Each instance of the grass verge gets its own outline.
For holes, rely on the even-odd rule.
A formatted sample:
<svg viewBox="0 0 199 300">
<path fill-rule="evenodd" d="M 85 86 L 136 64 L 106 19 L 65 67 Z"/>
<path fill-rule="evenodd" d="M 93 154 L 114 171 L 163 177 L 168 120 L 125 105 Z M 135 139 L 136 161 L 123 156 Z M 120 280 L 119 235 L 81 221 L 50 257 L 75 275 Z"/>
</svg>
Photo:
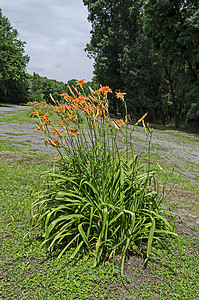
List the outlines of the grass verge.
<svg viewBox="0 0 199 300">
<path fill-rule="evenodd" d="M 184 218 L 176 219 L 177 229 L 180 235 L 182 247 L 182 261 L 180 262 L 177 252 L 177 245 L 174 240 L 172 247 L 176 256 L 154 245 L 152 256 L 148 263 L 147 268 L 143 269 L 143 257 L 134 256 L 125 262 L 124 272 L 128 278 L 124 283 L 120 277 L 119 268 L 121 264 L 120 257 L 117 258 L 117 269 L 108 263 L 104 266 L 101 265 L 97 268 L 92 268 L 93 262 L 89 257 L 79 255 L 75 260 L 70 261 L 71 248 L 57 263 L 54 257 L 43 251 L 38 251 L 41 242 L 38 238 L 39 233 L 35 230 L 34 239 L 30 245 L 27 236 L 24 240 L 24 236 L 28 231 L 28 215 L 30 205 L 35 198 L 35 194 L 39 188 L 41 172 L 48 170 L 53 161 L 52 155 L 41 155 L 29 153 L 22 147 L 12 146 L 2 141 L 0 149 L 0 274 L 0 299 L 188 299 L 199 299 L 199 293 L 197 282 L 199 266 L 198 264 L 199 236 L 198 228 L 192 215 L 192 210 L 196 216 L 199 210 L 197 205 L 196 190 L 188 191 L 190 186 L 186 183 L 186 190 L 182 191 L 180 187 L 167 197 L 164 204 L 167 208 L 178 212 Z M 169 178 L 170 185 L 176 178 Z M 183 178 L 184 184 L 187 179 Z"/>
<path fill-rule="evenodd" d="M 28 215 L 29 207 L 39 186 L 39 174 L 43 171 L 48 169 L 48 163 L 39 157 L 37 163 L 35 163 L 35 156 L 30 155 L 28 160 L 25 160 L 16 162 L 8 160 L 9 164 L 4 161 L 0 166 L 0 214 L 1 222 L 0 263 L 1 267 L 0 276 L 1 280 L 0 287 L 0 298 L 3 299 L 198 299 L 199 295 L 197 284 L 198 270 L 198 232 L 194 231 L 190 235 L 181 222 L 177 225 L 179 229 L 182 246 L 182 261 L 180 262 L 177 254 L 173 255 L 162 249 L 153 247 L 153 253 L 146 269 L 143 269 L 143 258 L 135 256 L 129 259 L 125 264 L 124 273 L 128 276 L 124 286 L 119 274 L 119 269 L 114 268 L 109 264 L 96 268 L 92 268 L 93 262 L 90 258 L 79 256 L 74 261 L 70 261 L 69 257 L 73 249 L 70 249 L 57 263 L 54 256 L 49 256 L 45 251 L 39 251 L 40 239 L 35 231 L 35 237 L 31 244 L 24 236 L 27 232 L 28 228 Z M 173 251 L 175 252 L 177 248 L 177 244 L 173 242 Z M 12 153 L 7 152 L 7 160 Z M 16 155 L 24 157 L 22 153 L 16 153 Z M 118 257 L 118 268 L 120 264 Z"/>
<path fill-rule="evenodd" d="M 35 124 L 37 123 L 37 119 L 31 116 L 31 112 L 32 112 L 30 108 L 28 107 L 20 107 L 16 110 L 10 111 L 5 111 L 4 114 L 0 114 L 0 122 L 17 123 L 22 124 L 26 123 L 31 124 Z M 53 113 L 51 116 L 52 117 L 55 119 L 58 118 L 55 116 L 57 115 Z"/>
</svg>

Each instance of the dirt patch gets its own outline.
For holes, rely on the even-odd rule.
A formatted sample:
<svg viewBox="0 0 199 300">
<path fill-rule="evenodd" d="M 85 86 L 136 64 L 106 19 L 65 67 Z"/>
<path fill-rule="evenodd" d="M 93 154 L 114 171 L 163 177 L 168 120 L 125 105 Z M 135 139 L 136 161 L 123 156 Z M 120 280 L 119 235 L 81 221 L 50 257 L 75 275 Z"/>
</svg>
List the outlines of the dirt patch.
<svg viewBox="0 0 199 300">
<path fill-rule="evenodd" d="M 131 257 L 125 262 L 124 269 L 124 273 L 128 281 L 124 281 L 124 286 L 119 288 L 119 291 L 120 295 L 118 299 L 124 299 L 129 300 L 136 299 L 140 299 L 138 295 L 133 294 L 133 291 L 139 290 L 137 289 L 146 282 L 146 280 L 151 282 L 152 284 L 156 284 L 160 279 L 161 276 L 157 273 L 152 272 L 151 267 L 154 268 L 154 264 L 149 260 L 148 264 L 148 268 L 144 267 L 144 259 L 140 256 L 136 255 L 132 257 Z M 120 270 L 121 262 L 117 261 L 116 264 Z M 159 299 L 159 297 L 155 295 L 153 299 Z M 114 299 L 116 298 L 112 298 L 110 299 Z"/>
<path fill-rule="evenodd" d="M 35 164 L 49 164 L 55 161 L 55 159 L 54 157 L 42 158 L 35 156 L 23 153 L 6 151 L 0 151 L 0 164 L 3 165 L 12 165 L 18 163 L 22 163 L 26 165 Z"/>
<path fill-rule="evenodd" d="M 168 210 L 169 210 L 173 211 L 176 215 L 176 220 L 178 220 L 178 224 L 177 229 L 178 233 L 187 233 L 191 235 L 199 237 L 199 213 L 198 215 L 199 207 L 199 195 L 193 192 L 185 190 L 180 189 L 178 186 L 175 186 L 165 199 L 165 201 L 162 205 Z M 165 189 L 169 190 L 169 186 Z"/>
<path fill-rule="evenodd" d="M 187 137 L 198 139 L 199 139 L 199 137 L 197 133 L 188 133 L 183 131 L 175 130 L 165 130 L 164 132 L 172 133 L 174 135 L 178 135 L 182 136 Z"/>
<path fill-rule="evenodd" d="M 199 195 L 194 193 L 190 191 L 182 190 L 176 185 L 169 194 L 166 198 L 163 204 L 164 208 L 170 210 L 176 214 L 176 233 L 185 235 L 189 235 L 194 237 L 199 238 L 199 217 L 198 213 L 199 199 Z M 146 281 L 151 283 L 152 285 L 156 285 L 161 279 L 161 267 L 150 259 L 148 260 L 147 264 L 144 268 L 144 258 L 141 256 L 135 255 L 126 260 L 124 267 L 124 274 L 126 275 L 127 279 L 124 286 L 120 288 L 120 295 L 119 299 L 140 299 L 139 296 L 132 294 L 131 292 L 138 289 L 139 286 L 144 284 Z M 197 256 L 197 249 L 190 246 L 188 250 L 190 255 L 190 252 Z M 121 269 L 121 259 L 118 258 L 116 265 Z M 160 295 L 154 294 L 152 299 L 160 299 Z M 178 257 L 178 249 L 173 249 L 173 251 Z M 170 190 L 171 186 L 168 185 L 166 188 L 167 192 Z M 173 276 L 176 276 L 175 271 Z"/>
</svg>

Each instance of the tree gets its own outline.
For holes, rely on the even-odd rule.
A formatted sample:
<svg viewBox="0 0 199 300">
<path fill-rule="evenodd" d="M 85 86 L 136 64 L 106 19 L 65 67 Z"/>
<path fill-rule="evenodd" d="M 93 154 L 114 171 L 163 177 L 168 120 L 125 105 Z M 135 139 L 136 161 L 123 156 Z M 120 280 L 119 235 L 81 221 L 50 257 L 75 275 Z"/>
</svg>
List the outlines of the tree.
<svg viewBox="0 0 199 300">
<path fill-rule="evenodd" d="M 140 115 L 148 110 L 152 119 L 159 119 L 162 107 L 162 99 L 160 95 L 161 75 L 161 63 L 158 55 L 154 52 L 152 44 L 147 38 L 143 30 L 143 8 L 145 1 L 141 0 L 121 0 L 117 1 L 89 0 L 83 0 L 84 4 L 88 7 L 88 20 L 92 23 L 91 38 L 90 42 L 86 48 L 88 55 L 95 59 L 94 69 L 95 80 L 103 84 L 107 84 L 115 91 L 125 91 L 127 94 L 126 98 L 129 111 L 134 115 Z M 115 100 L 111 102 L 114 112 L 118 111 L 122 112 L 120 107 L 116 107 Z"/>
<path fill-rule="evenodd" d="M 164 76 L 168 86 L 168 96 L 172 103 L 176 129 L 179 126 L 179 123 L 182 118 L 186 102 L 199 101 L 199 88 L 198 84 L 199 72 L 199 4 L 197 0 L 176 0 L 172 1 L 166 0 L 148 0 L 145 6 L 145 29 L 147 34 L 151 39 L 155 48 L 158 52 L 162 59 L 162 63 L 164 67 Z"/>
<path fill-rule="evenodd" d="M 114 90 L 126 91 L 127 95 L 126 98 L 129 111 L 139 115 L 147 111 L 153 121 L 157 121 L 161 120 L 164 124 L 173 116 L 175 120 L 175 126 L 178 127 L 181 121 L 185 121 L 187 113 L 193 106 L 199 102 L 199 86 L 198 82 L 199 76 L 199 4 L 197 0 L 150 0 L 146 1 L 140 0 L 120 0 L 116 1 L 112 0 L 83 0 L 84 4 L 88 7 L 88 20 L 92 23 L 91 37 L 90 42 L 86 48 L 87 54 L 95 59 L 94 70 L 95 77 L 94 80 L 99 83 L 107 84 Z M 115 105 L 116 101 L 111 101 L 114 112 L 122 110 Z"/>
<path fill-rule="evenodd" d="M 120 1 L 117 2 L 113 1 L 105 1 L 83 0 L 84 4 L 88 7 L 88 13 L 89 11 L 88 20 L 92 23 L 92 27 L 90 44 L 87 44 L 86 51 L 88 52 L 89 56 L 95 59 L 94 67 L 95 81 L 104 85 L 110 85 L 113 90 L 120 89 L 122 88 L 122 80 L 120 74 L 120 68 L 119 55 L 121 51 L 121 44 L 115 34 L 118 20 L 119 17 L 117 11 L 117 7 L 120 3 Z M 114 112 L 116 109 L 116 107 L 112 101 Z"/>
<path fill-rule="evenodd" d="M 2 15 L 2 12 L 0 8 L 0 102 L 8 102 L 17 103 L 24 102 L 25 92 L 26 94 L 27 84 L 25 70 L 27 64 L 29 60 L 28 56 L 24 54 L 25 50 L 24 49 L 25 42 L 23 42 L 18 38 L 18 34 L 17 30 L 12 28 L 10 21 Z"/>
</svg>

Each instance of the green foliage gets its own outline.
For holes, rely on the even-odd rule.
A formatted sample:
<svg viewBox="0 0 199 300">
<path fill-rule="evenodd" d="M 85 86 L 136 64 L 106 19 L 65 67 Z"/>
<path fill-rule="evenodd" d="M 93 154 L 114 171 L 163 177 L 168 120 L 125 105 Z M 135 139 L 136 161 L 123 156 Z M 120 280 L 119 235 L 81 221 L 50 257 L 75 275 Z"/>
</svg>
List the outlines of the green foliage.
<svg viewBox="0 0 199 300">
<path fill-rule="evenodd" d="M 86 166 L 86 161 L 82 161 L 84 168 L 81 173 L 74 169 L 74 161 L 67 160 L 67 164 L 54 170 L 54 173 L 48 172 L 43 189 L 38 201 L 33 204 L 32 208 L 37 208 L 32 221 L 36 220 L 36 225 L 41 224 L 44 238 L 42 246 L 46 245 L 49 251 L 57 248 L 58 244 L 61 248 L 58 258 L 68 249 L 73 245 L 74 251 L 71 256 L 71 259 L 82 249 L 95 257 L 95 264 L 97 264 L 103 259 L 109 259 L 120 253 L 123 258 L 122 273 L 126 255 L 135 252 L 146 251 L 146 260 L 150 256 L 152 241 L 156 240 L 161 242 L 165 246 L 164 241 L 160 237 L 168 234 L 177 236 L 172 226 L 168 221 L 166 214 L 160 209 L 155 176 L 153 172 L 141 171 L 136 157 L 130 162 L 117 162 L 109 157 L 106 161 L 107 169 L 105 179 L 103 172 L 104 156 L 100 148 L 99 157 L 95 157 L 96 163 L 93 167 L 94 170 L 89 170 L 93 165 Z M 93 156 L 87 155 L 86 159 L 94 160 Z"/>
<path fill-rule="evenodd" d="M 2 12 L 0 8 L 0 67 L 0 97 L 2 102 L 18 103 L 23 102 L 25 97 L 27 85 L 25 73 L 25 68 L 29 60 L 28 56 L 24 54 L 24 47 L 25 43 L 18 39 L 18 33 L 16 29 L 13 29 L 8 19 L 2 15 Z"/>
<path fill-rule="evenodd" d="M 52 101 L 50 95 L 51 94 L 53 98 L 57 100 L 61 100 L 60 96 L 58 96 L 62 93 L 69 93 L 68 85 L 73 86 L 71 85 L 76 86 L 77 90 L 78 88 L 76 85 L 76 79 L 72 79 L 70 80 L 66 83 L 54 80 L 55 79 L 48 79 L 47 77 L 43 77 L 38 74 L 34 73 L 32 74 L 34 75 L 26 74 L 28 81 L 29 88 L 28 89 L 28 93 L 27 100 L 32 102 L 33 101 L 42 101 L 44 100 L 49 102 L 47 103 L 52 103 Z M 87 82 L 85 85 L 85 91 L 88 95 L 89 91 L 88 85 L 95 89 L 96 86 L 97 85 L 91 82 Z M 99 86 L 98 84 L 97 87 Z"/>
<path fill-rule="evenodd" d="M 150 114 L 150 119 L 154 122 L 161 122 L 166 125 L 174 117 L 176 129 L 184 121 L 191 104 L 199 101 L 199 87 L 198 83 L 199 67 L 198 51 L 199 47 L 199 40 L 198 1 L 188 1 L 178 0 L 174 1 L 160 0 L 141 1 L 137 0 L 132 1 L 126 0 L 122 1 L 84 0 L 84 4 L 88 7 L 88 18 L 92 26 L 90 43 L 86 47 L 89 56 L 95 58 L 94 71 L 95 76 L 94 80 L 103 84 L 107 83 L 115 90 L 126 91 L 127 95 L 127 104 L 130 114 L 139 116 L 147 110 Z M 116 115 L 118 112 L 124 114 L 122 107 L 118 105 L 111 99 L 110 107 L 111 111 Z"/>
<path fill-rule="evenodd" d="M 178 205 L 184 218 L 182 222 L 175 222 L 180 236 L 182 251 L 182 261 L 179 261 L 178 255 L 173 255 L 167 251 L 156 246 L 152 248 L 152 253 L 146 269 L 142 269 L 143 259 L 136 255 L 126 261 L 124 271 L 128 281 L 122 281 L 118 269 L 107 263 L 105 267 L 101 266 L 93 268 L 93 259 L 86 256 L 78 255 L 72 261 L 70 257 L 74 251 L 72 247 L 56 263 L 56 258 L 47 254 L 43 251 L 39 251 L 41 240 L 37 237 L 41 235 L 41 230 L 34 231 L 34 237 L 31 244 L 25 236 L 28 232 L 28 214 L 29 208 L 41 184 L 39 174 L 49 169 L 55 157 L 50 154 L 46 155 L 18 153 L 26 150 L 22 147 L 19 147 L 0 141 L 0 156 L 0 242 L 1 264 L 0 299 L 18 299 L 20 294 L 20 300 L 33 299 L 100 299 L 130 299 L 134 298 L 143 299 L 199 299 L 198 280 L 198 251 L 199 241 L 196 225 L 191 229 L 188 222 L 193 223 L 193 213 L 197 218 L 198 210 L 197 200 L 193 201 L 193 193 L 188 194 L 185 200 L 182 194 L 174 193 L 172 199 L 165 199 L 167 208 L 175 212 Z M 179 136 L 173 132 L 161 131 L 161 140 L 168 134 L 170 143 L 174 146 L 174 141 L 178 140 Z M 169 151 L 164 146 L 164 167 L 169 166 L 166 157 Z M 185 190 L 191 188 L 186 176 L 182 185 Z M 190 137 L 183 135 L 183 143 L 190 143 Z M 175 240 L 171 245 L 175 252 L 177 245 Z M 181 139 L 178 144 L 183 144 Z M 198 185 L 194 188 L 198 191 Z"/>
<path fill-rule="evenodd" d="M 199 103 L 193 103 L 192 102 L 191 107 L 188 112 L 186 118 L 186 122 L 189 123 L 194 123 L 198 125 L 199 123 Z"/>
<path fill-rule="evenodd" d="M 106 259 L 115 259 L 115 255 L 120 254 L 122 258 L 122 266 L 121 271 L 123 275 L 124 262 L 127 255 L 135 252 L 144 254 L 146 263 L 151 252 L 152 242 L 156 241 L 167 248 L 165 237 L 169 235 L 179 237 L 174 231 L 174 226 L 168 221 L 168 216 L 160 206 L 163 195 L 160 191 L 158 180 L 154 170 L 150 170 L 150 163 L 142 165 L 139 162 L 139 157 L 133 154 L 132 140 L 133 128 L 126 113 L 125 123 L 123 120 L 116 121 L 109 119 L 107 93 L 112 91 L 109 87 L 101 87 L 96 91 L 91 90 L 89 97 L 85 97 L 75 89 L 71 90 L 71 95 L 63 94 L 62 102 L 54 101 L 56 105 L 55 111 L 62 121 L 62 129 L 57 126 L 53 120 L 49 121 L 36 110 L 35 115 L 39 117 L 38 128 L 50 138 L 44 142 L 50 146 L 56 147 L 61 157 L 60 163 L 52 170 L 48 172 L 43 179 L 44 184 L 36 202 L 31 205 L 30 228 L 41 226 L 44 239 L 41 245 L 46 247 L 50 251 L 59 249 L 58 259 L 71 247 L 75 248 L 70 258 L 75 257 L 80 250 L 94 256 L 94 266 Z M 150 139 L 151 132 L 147 124 L 148 132 L 144 123 L 145 114 L 136 124 L 142 122 L 146 133 L 146 139 Z M 124 93 L 117 94 L 127 110 L 126 104 L 124 100 Z M 84 122 L 79 122 L 78 116 L 83 113 Z M 57 134 L 57 138 L 53 140 L 53 134 Z M 82 84 L 77 82 L 84 91 Z M 74 125 L 77 129 L 70 129 Z M 125 124 L 124 129 L 120 128 Z M 121 144 L 117 141 L 121 139 Z"/>
<path fill-rule="evenodd" d="M 145 20 L 145 29 L 147 34 L 152 40 L 155 48 L 161 57 L 164 68 L 163 73 L 168 83 L 168 87 L 169 97 L 173 107 L 173 112 L 175 120 L 175 126 L 178 127 L 183 115 L 183 110 L 185 107 L 185 102 L 189 101 L 194 102 L 198 99 L 199 85 L 198 87 L 199 64 L 199 42 L 198 1 L 189 1 L 177 0 L 173 1 L 161 0 L 151 0 L 146 3 L 144 12 Z"/>
<path fill-rule="evenodd" d="M 138 43 L 138 49 L 142 30 L 140 9 L 142 8 L 143 1 L 89 1 L 85 0 L 84 3 L 88 8 L 89 13 L 88 18 L 92 25 L 90 45 L 89 43 L 86 48 L 88 55 L 95 59 L 94 70 L 95 80 L 103 84 L 108 84 L 115 91 L 126 91 L 128 99 L 127 101 L 133 114 L 138 113 L 144 113 L 146 107 L 143 105 L 138 109 L 138 105 L 134 106 L 138 99 L 138 91 L 134 88 L 140 87 L 141 79 L 139 79 L 139 74 L 137 74 L 137 68 L 135 64 L 139 56 L 136 46 Z M 112 98 L 110 105 L 110 110 L 116 114 L 118 112 L 123 113 L 123 107 L 117 105 Z"/>
<path fill-rule="evenodd" d="M 58 99 L 59 97 L 59 93 L 61 93 L 65 92 L 67 88 L 67 84 L 62 82 L 57 81 L 53 79 L 49 79 L 45 77 L 42 77 L 35 73 L 32 74 L 34 75 L 27 74 L 29 86 L 28 93 L 28 101 L 36 101 L 34 100 L 40 101 L 45 100 L 50 102 L 51 101 L 50 97 L 50 93 L 54 98 Z"/>
</svg>

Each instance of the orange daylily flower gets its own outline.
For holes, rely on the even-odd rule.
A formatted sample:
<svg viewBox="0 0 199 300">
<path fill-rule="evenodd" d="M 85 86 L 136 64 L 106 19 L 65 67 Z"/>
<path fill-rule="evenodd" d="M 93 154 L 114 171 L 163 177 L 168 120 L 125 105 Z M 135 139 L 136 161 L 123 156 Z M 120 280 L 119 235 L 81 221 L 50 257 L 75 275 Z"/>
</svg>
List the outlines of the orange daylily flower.
<svg viewBox="0 0 199 300">
<path fill-rule="evenodd" d="M 64 98 L 64 100 L 70 98 L 71 98 L 67 93 L 63 93 L 58 95 Z"/>
<path fill-rule="evenodd" d="M 124 100 L 124 95 L 126 95 L 125 91 L 124 93 L 120 92 L 116 92 L 116 97 L 121 99 Z"/>
<path fill-rule="evenodd" d="M 89 114 L 91 111 L 95 109 L 95 107 L 91 104 L 82 108 L 81 109 L 85 112 Z"/>
<path fill-rule="evenodd" d="M 108 86 L 102 87 L 102 85 L 99 89 L 99 92 L 104 92 L 104 96 L 106 96 L 108 92 L 112 93 L 111 87 L 110 89 Z"/>
<path fill-rule="evenodd" d="M 39 115 L 41 112 L 41 110 L 36 110 L 38 111 L 31 112 L 32 116 L 39 116 Z M 32 107 L 32 109 L 33 109 L 33 108 Z"/>
<path fill-rule="evenodd" d="M 79 99 L 77 98 L 73 99 L 72 98 L 73 103 L 77 104 L 78 102 L 79 104 Z"/>
<path fill-rule="evenodd" d="M 76 84 L 77 85 L 83 86 L 81 85 L 85 84 L 85 79 L 80 80 L 78 81 L 77 79 Z"/>
<path fill-rule="evenodd" d="M 50 137 L 49 140 L 42 139 L 44 140 L 46 145 L 51 146 L 58 147 L 59 145 L 57 138 L 54 140 L 53 141 Z"/>
<path fill-rule="evenodd" d="M 95 94 L 100 95 L 100 90 L 99 89 L 95 91 L 91 91 Z"/>
<path fill-rule="evenodd" d="M 49 113 L 45 113 L 44 116 L 39 116 L 41 117 L 45 120 L 47 120 L 49 116 Z"/>
<path fill-rule="evenodd" d="M 44 132 L 45 130 L 44 123 L 40 123 L 42 124 L 37 125 L 39 124 L 34 125 L 36 126 L 34 127 L 32 128 L 35 129 L 40 130 Z"/>
<path fill-rule="evenodd" d="M 53 121 L 53 119 L 49 119 L 51 120 L 46 120 L 45 123 L 45 125 L 51 125 Z"/>
<path fill-rule="evenodd" d="M 55 113 L 60 112 L 61 112 L 61 107 L 59 107 L 55 109 L 53 107 L 54 112 L 57 112 Z"/>
<path fill-rule="evenodd" d="M 87 98 L 82 95 L 80 95 L 76 100 L 79 102 L 77 103 L 84 104 L 86 99 L 89 99 Z"/>
<path fill-rule="evenodd" d="M 73 130 L 73 129 L 68 128 L 69 132 L 70 130 L 69 134 L 74 135 L 72 136 L 79 135 L 78 131 L 77 133 L 78 129 Z"/>
<path fill-rule="evenodd" d="M 67 118 L 65 119 L 69 121 L 74 121 L 74 123 L 77 119 L 77 114 L 71 116 Z"/>
<path fill-rule="evenodd" d="M 61 137 L 62 137 L 62 134 L 59 132 L 64 130 L 62 129 L 58 129 L 57 127 L 52 129 L 55 131 L 51 131 L 51 133 L 56 134 Z"/>
<path fill-rule="evenodd" d="M 126 123 L 121 119 L 116 121 L 119 125 L 120 127 L 124 124 Z"/>
</svg>

